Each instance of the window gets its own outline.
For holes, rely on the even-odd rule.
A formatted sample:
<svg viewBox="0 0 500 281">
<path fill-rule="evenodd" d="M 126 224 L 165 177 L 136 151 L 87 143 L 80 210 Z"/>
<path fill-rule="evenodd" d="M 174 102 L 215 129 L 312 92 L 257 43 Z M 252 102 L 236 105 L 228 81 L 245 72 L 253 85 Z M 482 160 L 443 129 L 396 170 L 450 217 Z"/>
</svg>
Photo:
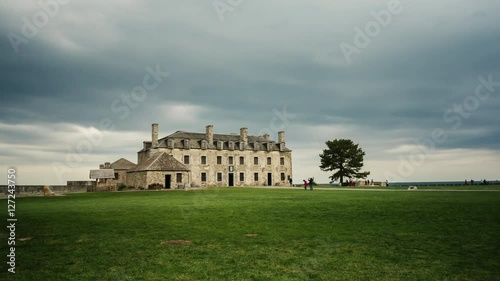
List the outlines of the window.
<svg viewBox="0 0 500 281">
<path fill-rule="evenodd" d="M 285 143 L 280 143 L 280 151 L 284 151 L 285 149 Z"/>
<path fill-rule="evenodd" d="M 207 149 L 207 141 L 206 140 L 202 140 L 201 143 L 201 149 Z"/>
<path fill-rule="evenodd" d="M 186 149 L 190 149 L 190 141 L 191 140 L 187 139 L 185 140 L 184 141 L 184 148 Z"/>
<path fill-rule="evenodd" d="M 272 158 L 271 157 L 267 157 L 267 165 L 271 165 L 272 161 L 271 160 Z"/>
<path fill-rule="evenodd" d="M 173 148 L 174 146 L 174 140 L 172 139 L 168 139 L 167 142 L 168 148 Z"/>
<path fill-rule="evenodd" d="M 258 157 L 254 157 L 254 165 L 258 165 L 259 163 L 259 158 Z"/>
<path fill-rule="evenodd" d="M 256 151 L 260 149 L 259 144 L 260 143 L 255 142 L 254 145 L 254 150 L 256 150 Z"/>
<path fill-rule="evenodd" d="M 182 183 L 182 173 L 177 173 L 176 176 L 176 182 L 178 183 Z"/>
<path fill-rule="evenodd" d="M 118 179 L 119 178 L 119 174 L 118 173 L 114 173 L 114 179 Z"/>
<path fill-rule="evenodd" d="M 217 174 L 217 182 L 222 182 L 222 174 L 223 173 L 219 172 Z"/>
<path fill-rule="evenodd" d="M 244 180 L 244 174 L 245 173 L 241 172 L 239 174 L 239 181 L 243 182 Z"/>
<path fill-rule="evenodd" d="M 207 163 L 206 158 L 207 160 L 206 156 L 201 156 L 201 164 L 206 165 Z"/>
<path fill-rule="evenodd" d="M 254 173 L 254 181 L 259 181 L 259 173 Z"/>
<path fill-rule="evenodd" d="M 281 181 L 285 181 L 285 173 L 281 173 Z"/>
<path fill-rule="evenodd" d="M 245 142 L 240 142 L 240 150 L 245 150 L 246 146 L 245 148 L 246 144 Z"/>
<path fill-rule="evenodd" d="M 231 140 L 228 144 L 229 150 L 234 150 L 234 142 L 232 141 Z"/>
<path fill-rule="evenodd" d="M 233 156 L 229 156 L 228 159 L 228 163 L 229 165 L 233 165 Z"/>
<path fill-rule="evenodd" d="M 206 178 L 207 174 L 204 172 L 202 172 L 201 175 L 201 182 L 206 182 Z"/>
<path fill-rule="evenodd" d="M 285 161 L 284 157 L 280 157 L 280 165 L 285 165 Z"/>
<path fill-rule="evenodd" d="M 184 164 L 190 164 L 189 161 L 190 163 L 189 159 L 190 161 L 189 156 L 190 155 L 184 155 Z"/>
<path fill-rule="evenodd" d="M 223 142 L 221 141 L 217 141 L 217 148 L 218 150 L 222 150 L 223 146 Z"/>
<path fill-rule="evenodd" d="M 217 156 L 217 164 L 220 165 L 222 164 L 222 156 Z"/>
<path fill-rule="evenodd" d="M 244 157 L 242 156 L 240 156 L 239 161 L 240 165 L 244 165 Z"/>
</svg>

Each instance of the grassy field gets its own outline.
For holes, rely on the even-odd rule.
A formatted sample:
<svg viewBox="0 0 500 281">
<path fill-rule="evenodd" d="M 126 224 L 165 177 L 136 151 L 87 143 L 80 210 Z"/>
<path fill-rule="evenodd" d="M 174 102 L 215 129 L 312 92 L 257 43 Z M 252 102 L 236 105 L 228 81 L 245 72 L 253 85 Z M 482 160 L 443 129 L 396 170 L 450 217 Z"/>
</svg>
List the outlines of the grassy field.
<svg viewBox="0 0 500 281">
<path fill-rule="evenodd" d="M 464 185 L 446 186 L 417 186 L 418 190 L 500 190 L 500 185 Z M 345 187 L 333 186 L 326 184 L 320 184 L 313 187 L 315 188 L 319 187 L 323 188 L 342 189 L 376 189 L 399 190 L 408 190 L 408 185 L 404 186 L 398 186 L 390 185 L 389 187 L 373 186 L 361 186 L 349 187 L 351 186 Z"/>
<path fill-rule="evenodd" d="M 40 197 L 16 199 L 16 238 L 32 238 L 16 242 L 16 274 L 7 273 L 6 257 L 8 253 L 5 226 L 3 226 L 0 253 L 5 259 L 1 264 L 0 280 L 295 280 L 500 280 L 500 192 L 368 192 L 286 189 L 232 189 L 223 188 L 206 191 L 170 191 L 91 193 L 46 198 Z M 186 240 L 192 244 L 161 244 L 172 240 Z M 7 211 L 6 200 L 0 200 L 2 208 Z M 2 219 L 6 225 L 5 211 Z"/>
</svg>

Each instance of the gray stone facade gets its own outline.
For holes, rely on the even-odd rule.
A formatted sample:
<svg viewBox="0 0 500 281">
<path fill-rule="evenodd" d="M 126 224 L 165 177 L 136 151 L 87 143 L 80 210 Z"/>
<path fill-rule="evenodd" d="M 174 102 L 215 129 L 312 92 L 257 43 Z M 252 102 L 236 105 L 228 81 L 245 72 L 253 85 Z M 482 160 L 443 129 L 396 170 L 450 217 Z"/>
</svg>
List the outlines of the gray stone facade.
<svg viewBox="0 0 500 281">
<path fill-rule="evenodd" d="M 134 171 L 127 171 L 127 186 L 146 187 L 150 184 L 157 183 L 167 187 L 175 188 L 180 185 L 198 187 L 227 186 L 289 186 L 288 178 L 292 176 L 292 151 L 285 146 L 285 131 L 278 132 L 278 142 L 272 141 L 268 135 L 260 136 L 248 135 L 248 128 L 240 128 L 240 134 L 214 134 L 212 125 L 206 126 L 206 133 L 194 133 L 179 131 L 158 140 L 158 124 L 152 124 L 152 140 L 143 142 L 143 149 L 138 152 L 138 166 L 144 166 Z M 165 164 L 151 168 L 154 163 L 143 165 L 155 157 L 163 159 Z M 178 182 L 178 174 L 182 174 L 182 182 Z M 170 182 L 168 184 L 166 175 L 170 175 Z M 172 165 L 168 164 L 169 160 L 176 163 Z M 168 160 L 163 154 L 172 157 Z"/>
</svg>

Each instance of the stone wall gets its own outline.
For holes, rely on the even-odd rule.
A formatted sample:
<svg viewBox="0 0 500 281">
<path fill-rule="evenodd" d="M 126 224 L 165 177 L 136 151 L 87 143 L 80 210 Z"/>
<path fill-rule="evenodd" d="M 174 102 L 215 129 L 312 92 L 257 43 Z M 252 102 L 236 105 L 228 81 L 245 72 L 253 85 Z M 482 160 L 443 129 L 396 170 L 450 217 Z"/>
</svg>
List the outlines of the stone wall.
<svg viewBox="0 0 500 281">
<path fill-rule="evenodd" d="M 145 171 L 139 171 L 141 172 L 137 172 L 127 173 L 127 180 L 126 185 L 131 187 L 138 188 L 145 188 L 148 186 L 144 184 L 147 182 L 147 172 Z"/>
<path fill-rule="evenodd" d="M 49 185 L 56 194 L 81 193 L 87 192 L 89 188 L 94 187 L 95 183 L 91 181 L 68 181 L 66 185 Z M 43 191 L 44 185 L 16 185 L 16 195 L 43 195 Z M 6 196 L 8 193 L 8 185 L 0 185 L 0 195 Z"/>
<path fill-rule="evenodd" d="M 165 181 L 166 175 L 170 175 L 170 189 L 176 189 L 185 187 L 189 185 L 189 176 L 187 172 L 156 171 L 143 171 L 139 172 L 127 173 L 127 186 L 136 188 L 147 189 L 149 185 L 155 184 L 159 184 L 165 188 L 167 185 Z M 177 174 L 181 174 L 182 177 L 181 182 L 177 183 Z"/>
</svg>

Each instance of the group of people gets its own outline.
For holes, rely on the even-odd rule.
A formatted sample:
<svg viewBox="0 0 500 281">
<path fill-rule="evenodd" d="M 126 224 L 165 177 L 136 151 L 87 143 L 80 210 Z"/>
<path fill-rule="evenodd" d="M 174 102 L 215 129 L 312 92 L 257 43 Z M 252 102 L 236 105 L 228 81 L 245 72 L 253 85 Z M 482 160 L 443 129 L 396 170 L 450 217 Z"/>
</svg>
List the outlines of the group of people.
<svg viewBox="0 0 500 281">
<path fill-rule="evenodd" d="M 364 181 L 364 185 L 368 186 L 369 185 L 374 185 L 373 179 L 371 179 L 371 181 L 367 179 Z"/>
<path fill-rule="evenodd" d="M 306 180 L 305 179 L 303 180 L 304 186 L 304 190 L 307 190 L 308 185 L 309 187 L 312 192 L 313 188 L 313 185 L 317 184 L 314 182 L 314 178 L 313 177 Z"/>
<path fill-rule="evenodd" d="M 480 184 L 487 185 L 488 185 L 488 183 L 485 178 L 484 180 L 480 181 Z M 470 185 L 474 185 L 474 181 L 472 178 L 470 181 Z M 468 180 L 465 180 L 465 185 L 468 185 L 469 184 Z"/>
</svg>

